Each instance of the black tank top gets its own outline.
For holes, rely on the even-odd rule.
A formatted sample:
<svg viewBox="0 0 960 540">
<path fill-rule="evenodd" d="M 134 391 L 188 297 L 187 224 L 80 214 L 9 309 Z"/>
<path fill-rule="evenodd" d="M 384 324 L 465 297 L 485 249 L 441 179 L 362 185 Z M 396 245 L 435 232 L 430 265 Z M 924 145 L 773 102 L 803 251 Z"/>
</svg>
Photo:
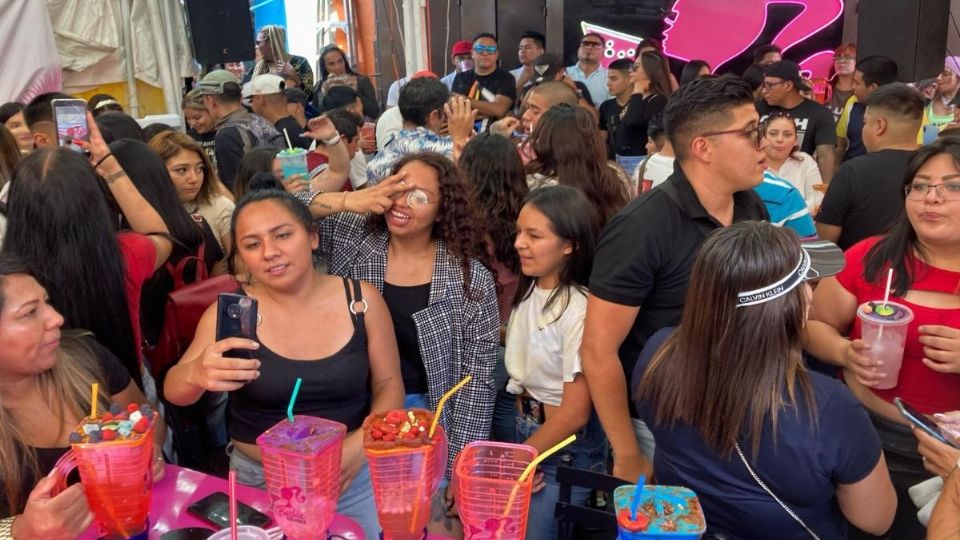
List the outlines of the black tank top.
<svg viewBox="0 0 960 540">
<path fill-rule="evenodd" d="M 293 360 L 280 356 L 263 345 L 255 351 L 253 357 L 261 361 L 260 377 L 229 394 L 228 435 L 235 440 L 254 445 L 258 436 L 285 417 L 290 396 L 297 378 L 303 378 L 294 409 L 294 414 L 314 416 L 341 422 L 351 431 L 359 428 L 371 409 L 369 360 L 364 320 L 366 305 L 362 298 L 359 281 L 343 279 L 348 308 L 352 306 L 353 336 L 341 350 L 326 358 L 307 361 Z"/>
</svg>

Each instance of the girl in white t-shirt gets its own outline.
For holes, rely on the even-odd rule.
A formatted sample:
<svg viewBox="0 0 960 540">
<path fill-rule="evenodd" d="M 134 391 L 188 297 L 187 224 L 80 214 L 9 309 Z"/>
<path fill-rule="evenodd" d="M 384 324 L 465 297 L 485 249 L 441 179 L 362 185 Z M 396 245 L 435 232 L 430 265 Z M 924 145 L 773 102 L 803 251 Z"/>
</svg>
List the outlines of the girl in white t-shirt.
<svg viewBox="0 0 960 540">
<path fill-rule="evenodd" d="M 520 257 L 522 273 L 507 330 L 505 360 L 509 378 L 507 390 L 517 396 L 517 439 L 543 452 L 572 434 L 578 434 L 575 442 L 541 464 L 535 483 L 526 538 L 533 540 L 555 538 L 554 507 L 560 494 L 555 472 L 563 456 L 569 456 L 573 467 L 604 472 L 608 443 L 592 409 L 588 388 L 583 377 L 579 352 L 586 306 L 586 290 L 599 228 L 595 209 L 578 189 L 566 186 L 550 186 L 534 190 L 527 197 L 518 217 L 515 246 Z M 589 490 L 574 488 L 572 502 L 583 503 Z"/>
</svg>

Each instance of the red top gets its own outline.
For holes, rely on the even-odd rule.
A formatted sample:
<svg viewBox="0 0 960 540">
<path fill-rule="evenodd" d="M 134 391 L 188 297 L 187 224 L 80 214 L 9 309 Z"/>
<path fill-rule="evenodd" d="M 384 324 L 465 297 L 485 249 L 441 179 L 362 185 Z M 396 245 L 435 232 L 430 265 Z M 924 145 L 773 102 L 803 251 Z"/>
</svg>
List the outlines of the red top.
<svg viewBox="0 0 960 540">
<path fill-rule="evenodd" d="M 925 414 L 956 410 L 960 410 L 960 374 L 944 374 L 932 370 L 922 363 L 923 347 L 918 340 L 920 336 L 918 328 L 923 325 L 939 325 L 960 328 L 960 309 L 944 309 L 921 306 L 897 297 L 890 298 L 914 310 L 914 319 L 909 324 L 903 361 L 897 386 L 888 390 L 870 389 L 887 402 L 892 402 L 894 397 L 899 397 Z M 886 282 L 887 266 L 879 272 L 875 283 L 867 283 L 864 275 L 864 262 L 867 252 L 882 237 L 871 237 L 860 242 L 846 250 L 846 267 L 837 277 L 840 284 L 857 298 L 858 305 L 868 301 L 883 300 Z M 936 268 L 917 259 L 913 269 L 914 281 L 910 290 L 936 292 L 956 295 L 960 289 L 960 273 Z M 856 317 L 850 333 L 851 340 L 861 337 L 860 320 Z"/>
<path fill-rule="evenodd" d="M 135 341 L 138 348 L 142 342 L 142 335 L 140 327 L 140 300 L 143 284 L 153 275 L 156 258 L 156 247 L 150 239 L 142 234 L 127 232 L 117 234 L 117 239 L 124 262 L 125 272 L 125 293 Z"/>
</svg>

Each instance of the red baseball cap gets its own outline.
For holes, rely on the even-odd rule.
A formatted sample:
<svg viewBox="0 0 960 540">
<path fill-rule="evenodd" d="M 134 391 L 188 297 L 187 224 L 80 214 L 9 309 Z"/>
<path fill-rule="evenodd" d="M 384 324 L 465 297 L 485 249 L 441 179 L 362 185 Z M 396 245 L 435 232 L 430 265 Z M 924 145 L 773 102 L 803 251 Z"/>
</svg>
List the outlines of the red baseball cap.
<svg viewBox="0 0 960 540">
<path fill-rule="evenodd" d="M 472 48 L 471 42 L 464 40 L 460 40 L 453 44 L 451 51 L 451 55 L 455 56 L 460 55 L 467 55 L 471 54 Z"/>
<path fill-rule="evenodd" d="M 425 78 L 431 78 L 436 79 L 440 78 L 436 74 L 429 70 L 422 70 L 415 73 L 410 79 Z"/>
</svg>

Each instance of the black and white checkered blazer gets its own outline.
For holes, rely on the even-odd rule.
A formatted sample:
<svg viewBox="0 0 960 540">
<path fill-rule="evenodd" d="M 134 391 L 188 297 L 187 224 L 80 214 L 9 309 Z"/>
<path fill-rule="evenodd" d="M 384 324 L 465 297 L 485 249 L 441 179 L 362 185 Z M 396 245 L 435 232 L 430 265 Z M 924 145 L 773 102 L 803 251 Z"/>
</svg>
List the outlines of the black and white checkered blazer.
<svg viewBox="0 0 960 540">
<path fill-rule="evenodd" d="M 475 300 L 466 298 L 460 261 L 447 251 L 442 241 L 438 241 L 427 308 L 413 315 L 421 354 L 427 375 L 429 404 L 434 409 L 444 393 L 468 374 L 473 376 L 472 380 L 448 401 L 440 418 L 449 440 L 448 476 L 455 457 L 468 442 L 489 439 L 495 396 L 493 373 L 499 341 L 499 320 L 495 281 L 489 271 L 478 261 L 471 260 L 471 289 L 476 291 Z M 326 259 L 329 273 L 373 283 L 382 293 L 386 270 L 388 231 L 370 231 L 365 216 L 349 213 L 340 213 L 320 220 L 320 252 Z"/>
</svg>

